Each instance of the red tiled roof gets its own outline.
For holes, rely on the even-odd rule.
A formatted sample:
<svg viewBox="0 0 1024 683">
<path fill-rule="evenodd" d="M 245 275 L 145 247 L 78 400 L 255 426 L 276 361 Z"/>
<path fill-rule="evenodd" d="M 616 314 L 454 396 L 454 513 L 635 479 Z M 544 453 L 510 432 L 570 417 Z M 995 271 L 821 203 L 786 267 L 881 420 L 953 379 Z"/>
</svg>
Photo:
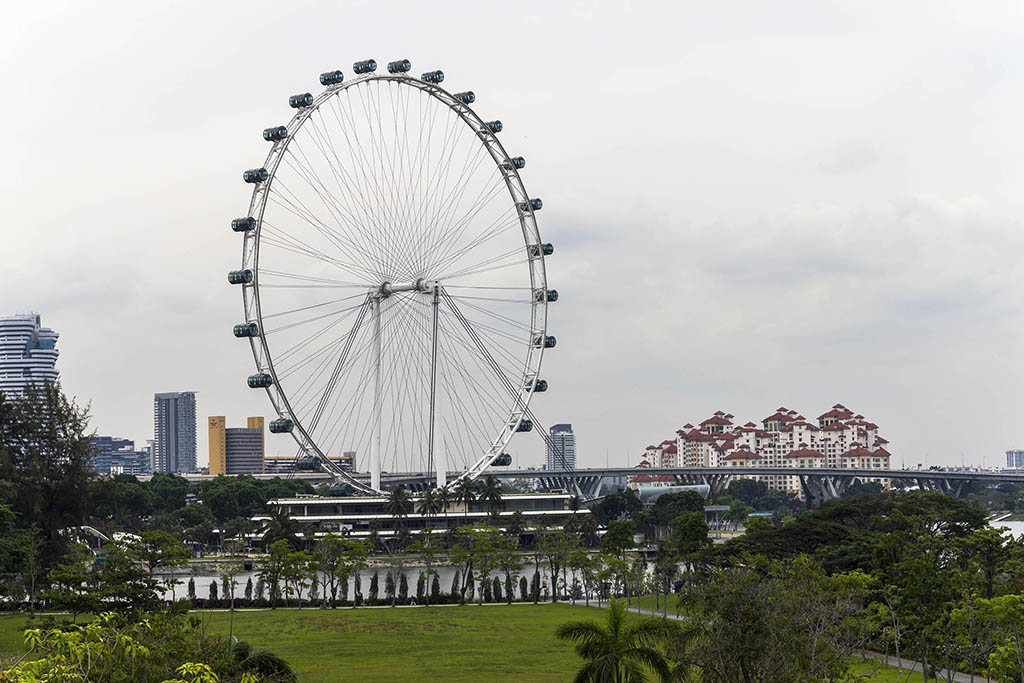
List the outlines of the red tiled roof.
<svg viewBox="0 0 1024 683">
<path fill-rule="evenodd" d="M 885 449 L 880 447 L 873 452 L 873 456 L 884 457 L 888 457 L 892 454 Z"/>
<path fill-rule="evenodd" d="M 763 457 L 746 449 L 741 448 L 725 456 L 724 459 L 728 460 L 749 459 L 761 459 Z"/>
<path fill-rule="evenodd" d="M 670 445 L 663 449 L 663 453 L 677 453 L 677 447 L 674 445 Z"/>
<path fill-rule="evenodd" d="M 731 424 L 731 421 L 727 419 L 716 414 L 700 423 L 701 426 L 712 425 L 724 425 Z"/>
<path fill-rule="evenodd" d="M 852 448 L 843 453 L 842 453 L 840 457 L 854 457 L 871 456 L 872 452 L 869 450 L 860 446 L 854 443 Z"/>
<path fill-rule="evenodd" d="M 795 450 L 783 455 L 784 458 L 811 457 L 821 458 L 825 456 L 822 453 L 814 449 L 806 448 L 807 447 Z"/>
<path fill-rule="evenodd" d="M 829 431 L 837 431 L 844 430 L 848 427 L 841 422 L 833 422 L 822 429 Z"/>
</svg>

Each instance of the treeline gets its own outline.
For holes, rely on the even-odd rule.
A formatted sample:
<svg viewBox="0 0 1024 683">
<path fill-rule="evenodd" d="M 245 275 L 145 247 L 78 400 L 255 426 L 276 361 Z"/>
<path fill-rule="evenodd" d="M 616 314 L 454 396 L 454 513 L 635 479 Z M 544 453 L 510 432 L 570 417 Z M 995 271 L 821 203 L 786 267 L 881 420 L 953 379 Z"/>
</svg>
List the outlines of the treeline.
<svg viewBox="0 0 1024 683">
<path fill-rule="evenodd" d="M 808 668 L 810 653 L 818 652 L 821 677 L 840 666 L 855 648 L 865 647 L 922 661 L 929 670 L 983 671 L 997 680 L 1024 681 L 1024 596 L 1024 544 L 989 527 L 981 507 L 937 493 L 915 492 L 857 496 L 829 503 L 781 522 L 761 518 L 750 521 L 745 535 L 694 554 L 680 603 L 702 635 L 693 648 L 705 661 L 714 662 L 730 675 L 712 680 L 728 680 L 742 669 L 765 672 L 760 680 L 778 680 L 769 665 L 779 665 L 778 647 Z"/>
<path fill-rule="evenodd" d="M 0 393 L 0 596 L 34 595 L 39 582 L 71 553 L 74 536 L 67 530 L 88 524 L 108 536 L 121 532 L 162 531 L 195 545 L 222 545 L 225 538 L 249 532 L 249 517 L 265 510 L 267 500 L 313 491 L 306 482 L 278 479 L 264 481 L 249 477 L 220 477 L 191 486 L 183 477 L 160 473 L 144 483 L 131 476 L 98 477 L 92 469 L 93 450 L 89 437 L 89 412 L 64 396 L 58 385 L 46 384 L 31 387 L 25 396 L 13 398 Z"/>
</svg>

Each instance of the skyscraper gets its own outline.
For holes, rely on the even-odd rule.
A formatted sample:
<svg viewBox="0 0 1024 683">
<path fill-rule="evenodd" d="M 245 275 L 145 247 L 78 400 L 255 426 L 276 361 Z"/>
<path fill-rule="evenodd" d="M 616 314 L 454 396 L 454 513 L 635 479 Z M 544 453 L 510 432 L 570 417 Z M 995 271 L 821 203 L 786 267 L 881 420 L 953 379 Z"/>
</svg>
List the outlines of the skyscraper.
<svg viewBox="0 0 1024 683">
<path fill-rule="evenodd" d="M 575 438 L 571 424 L 555 424 L 549 429 L 550 441 L 547 447 L 547 470 L 574 469 L 576 462 L 576 451 Z"/>
<path fill-rule="evenodd" d="M 154 439 L 152 472 L 186 473 L 196 471 L 196 401 L 194 392 L 155 393 L 154 402 Z"/>
<path fill-rule="evenodd" d="M 226 420 L 224 416 L 212 416 L 208 418 L 209 442 L 209 470 L 211 475 L 257 474 L 264 472 L 264 417 L 248 417 L 246 428 L 226 428 Z"/>
<path fill-rule="evenodd" d="M 41 327 L 40 315 L 30 314 L 0 318 L 0 391 L 11 396 L 22 396 L 29 383 L 56 382 L 59 374 L 55 367 L 58 353 L 55 347 L 59 335 L 51 329 Z"/>
</svg>

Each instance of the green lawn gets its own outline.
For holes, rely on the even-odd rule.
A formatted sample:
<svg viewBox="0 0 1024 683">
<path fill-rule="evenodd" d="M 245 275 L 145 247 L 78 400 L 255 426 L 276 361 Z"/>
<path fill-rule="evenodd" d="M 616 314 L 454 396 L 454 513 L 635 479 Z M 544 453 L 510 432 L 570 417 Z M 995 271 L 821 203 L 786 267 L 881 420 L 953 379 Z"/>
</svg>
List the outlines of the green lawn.
<svg viewBox="0 0 1024 683">
<path fill-rule="evenodd" d="M 601 619 L 602 611 L 581 606 L 516 604 L 504 605 L 326 610 L 235 611 L 234 635 L 258 648 L 268 648 L 289 662 L 303 683 L 322 681 L 570 681 L 581 663 L 570 646 L 554 638 L 556 625 L 574 619 Z M 22 653 L 21 630 L 28 624 L 26 615 L 0 615 L 0 659 Z M 227 635 L 229 613 L 218 611 L 199 611 L 207 628 Z M 894 670 L 879 671 L 871 680 L 899 682 Z M 868 674 L 875 667 L 858 663 L 857 673 Z"/>
</svg>

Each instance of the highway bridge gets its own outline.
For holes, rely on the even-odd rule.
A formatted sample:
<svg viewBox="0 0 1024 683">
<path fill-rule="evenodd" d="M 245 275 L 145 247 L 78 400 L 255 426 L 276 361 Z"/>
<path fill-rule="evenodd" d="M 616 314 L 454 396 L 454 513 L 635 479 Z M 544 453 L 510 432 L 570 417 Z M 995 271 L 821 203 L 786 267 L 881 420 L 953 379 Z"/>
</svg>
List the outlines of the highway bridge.
<svg viewBox="0 0 1024 683">
<path fill-rule="evenodd" d="M 784 476 L 797 477 L 806 498 L 814 504 L 841 496 L 853 480 L 884 479 L 960 497 L 968 491 L 972 482 L 993 485 L 1004 483 L 1024 484 L 1024 472 L 998 471 L 972 472 L 932 470 L 772 467 L 703 467 L 641 468 L 581 468 L 573 470 L 520 470 L 493 468 L 487 471 L 502 480 L 517 479 L 536 480 L 542 489 L 579 490 L 587 499 L 599 495 L 604 485 L 624 485 L 626 477 L 639 475 L 673 477 L 673 484 L 707 484 L 713 494 L 719 492 L 732 478 L 756 475 L 780 477 Z M 388 488 L 401 485 L 416 492 L 433 484 L 434 475 L 429 473 L 382 473 L 382 485 Z M 316 483 L 331 481 L 330 475 L 318 471 L 287 474 L 253 474 L 258 479 L 294 478 Z M 186 474 L 184 478 L 194 481 L 209 479 L 212 475 Z M 448 482 L 457 477 L 460 472 L 449 472 Z"/>
</svg>

